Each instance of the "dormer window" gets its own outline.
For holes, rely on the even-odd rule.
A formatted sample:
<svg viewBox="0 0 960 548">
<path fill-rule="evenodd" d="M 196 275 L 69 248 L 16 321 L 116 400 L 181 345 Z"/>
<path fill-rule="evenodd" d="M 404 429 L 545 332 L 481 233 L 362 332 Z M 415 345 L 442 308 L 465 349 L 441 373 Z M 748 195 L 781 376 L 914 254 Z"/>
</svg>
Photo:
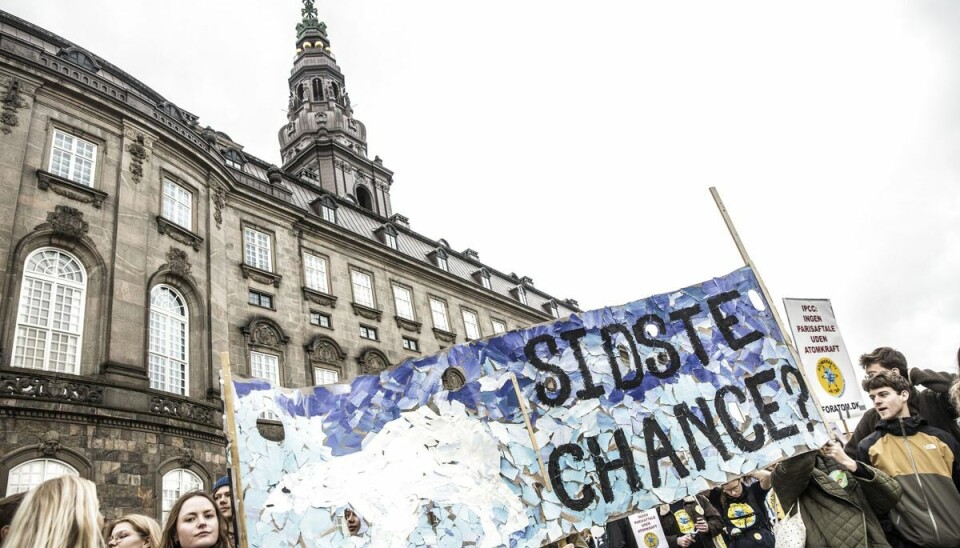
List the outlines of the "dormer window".
<svg viewBox="0 0 960 548">
<path fill-rule="evenodd" d="M 246 161 L 242 154 L 238 150 L 234 149 L 227 149 L 223 151 L 224 158 L 227 165 L 236 169 L 241 170 Z"/>
<path fill-rule="evenodd" d="M 435 266 L 444 271 L 449 273 L 448 253 L 441 247 L 436 250 L 429 255 L 431 259 Z"/>
<path fill-rule="evenodd" d="M 481 284 L 484 288 L 488 290 L 492 290 L 491 275 L 489 271 L 485 268 L 482 268 L 473 273 L 474 280 Z"/>
<path fill-rule="evenodd" d="M 391 249 L 398 250 L 397 230 L 390 224 L 386 224 L 376 230 L 376 235 L 381 242 Z"/>
<path fill-rule="evenodd" d="M 526 289 L 522 285 L 518 285 L 511 291 L 514 295 L 521 304 L 527 305 L 528 303 Z"/>
<path fill-rule="evenodd" d="M 553 318 L 558 319 L 560 318 L 560 314 L 559 309 L 557 304 L 555 300 L 551 300 L 543 305 L 544 308 Z"/>
<path fill-rule="evenodd" d="M 337 204 L 335 200 L 327 194 L 315 200 L 311 204 L 315 213 L 321 217 L 325 221 L 333 224 L 337 224 Z"/>
</svg>

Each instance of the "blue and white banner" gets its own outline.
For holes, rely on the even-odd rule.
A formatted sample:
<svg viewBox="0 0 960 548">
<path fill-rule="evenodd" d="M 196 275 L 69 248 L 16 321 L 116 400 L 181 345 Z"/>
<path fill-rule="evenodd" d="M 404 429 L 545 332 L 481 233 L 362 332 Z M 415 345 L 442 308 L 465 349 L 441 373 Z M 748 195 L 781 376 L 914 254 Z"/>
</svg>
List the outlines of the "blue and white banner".
<svg viewBox="0 0 960 548">
<path fill-rule="evenodd" d="M 234 379 L 240 478 L 249 547 L 338 546 L 538 546 L 634 511 L 677 500 L 827 442 L 828 434 L 750 268 L 687 288 L 452 347 L 438 355 L 406 361 L 375 376 L 360 376 L 347 384 L 295 389 L 277 388 L 260 379 Z M 265 411 L 274 412 L 284 426 L 285 437 L 279 444 L 260 437 L 256 419 Z M 442 378 L 449 368 L 461 372 L 466 384 L 456 390 L 445 390 Z M 528 408 L 532 428 L 527 428 L 522 403 Z"/>
</svg>

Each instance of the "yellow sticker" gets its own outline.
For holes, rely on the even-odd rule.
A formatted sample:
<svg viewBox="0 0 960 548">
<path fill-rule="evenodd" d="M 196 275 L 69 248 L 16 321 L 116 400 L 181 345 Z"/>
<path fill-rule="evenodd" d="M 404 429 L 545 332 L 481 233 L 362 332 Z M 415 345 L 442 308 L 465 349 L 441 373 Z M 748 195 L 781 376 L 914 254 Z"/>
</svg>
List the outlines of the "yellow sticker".
<svg viewBox="0 0 960 548">
<path fill-rule="evenodd" d="M 674 513 L 674 515 L 678 525 L 679 529 L 682 534 L 687 534 L 693 532 L 695 528 L 695 524 L 685 509 L 681 508 Z"/>
<path fill-rule="evenodd" d="M 839 366 L 828 357 L 824 357 L 817 360 L 816 369 L 817 378 L 822 388 L 830 395 L 836 397 L 840 396 L 844 392 L 845 386 L 844 379 L 840 370 Z"/>
<path fill-rule="evenodd" d="M 755 523 L 756 519 L 754 509 L 748 504 L 737 502 L 729 504 L 727 515 L 730 521 L 735 527 L 743 529 L 751 527 Z"/>
<path fill-rule="evenodd" d="M 643 540 L 644 544 L 649 548 L 655 548 L 659 543 L 659 539 L 657 535 L 653 532 L 649 532 L 644 535 Z"/>
</svg>

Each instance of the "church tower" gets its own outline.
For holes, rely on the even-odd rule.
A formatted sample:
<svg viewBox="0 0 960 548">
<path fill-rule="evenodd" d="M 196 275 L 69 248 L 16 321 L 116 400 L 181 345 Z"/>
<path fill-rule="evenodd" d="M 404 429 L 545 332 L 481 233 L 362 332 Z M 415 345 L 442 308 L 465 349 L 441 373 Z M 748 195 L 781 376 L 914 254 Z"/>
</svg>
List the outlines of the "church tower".
<svg viewBox="0 0 960 548">
<path fill-rule="evenodd" d="M 384 167 L 379 157 L 370 160 L 367 154 L 366 127 L 354 116 L 344 77 L 331 50 L 325 23 L 318 20 L 313 0 L 304 0 L 303 19 L 297 26 L 296 56 L 289 80 L 288 123 L 278 132 L 284 170 L 298 175 L 337 196 L 353 202 L 359 206 L 388 219 L 392 214 L 389 191 L 392 183 L 392 172 Z"/>
</svg>

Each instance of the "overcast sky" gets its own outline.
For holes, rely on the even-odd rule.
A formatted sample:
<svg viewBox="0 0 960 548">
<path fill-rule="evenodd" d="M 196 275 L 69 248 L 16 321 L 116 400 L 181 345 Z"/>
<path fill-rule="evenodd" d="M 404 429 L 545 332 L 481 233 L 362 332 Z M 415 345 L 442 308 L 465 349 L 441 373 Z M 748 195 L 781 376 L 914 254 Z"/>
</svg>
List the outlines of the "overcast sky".
<svg viewBox="0 0 960 548">
<path fill-rule="evenodd" d="M 743 265 L 707 190 L 716 185 L 772 297 L 830 298 L 852 358 L 881 344 L 902 349 L 913 365 L 955 371 L 960 323 L 960 2 L 935 2 L 580 2 L 549 0 L 458 2 L 447 0 L 320 0 L 316 4 L 345 77 L 356 116 L 367 125 L 370 155 L 379 155 L 394 173 L 393 210 L 409 217 L 413 228 L 433 238 L 445 237 L 454 249 L 473 248 L 491 267 L 532 277 L 538 287 L 560 298 L 576 298 L 584 309 L 615 305 L 693 284 Z M 244 151 L 279 164 L 277 130 L 286 123 L 287 84 L 301 4 L 295 0 L 140 1 L 2 0 L 1 8 L 68 39 L 111 62 L 246 147 Z"/>
</svg>

